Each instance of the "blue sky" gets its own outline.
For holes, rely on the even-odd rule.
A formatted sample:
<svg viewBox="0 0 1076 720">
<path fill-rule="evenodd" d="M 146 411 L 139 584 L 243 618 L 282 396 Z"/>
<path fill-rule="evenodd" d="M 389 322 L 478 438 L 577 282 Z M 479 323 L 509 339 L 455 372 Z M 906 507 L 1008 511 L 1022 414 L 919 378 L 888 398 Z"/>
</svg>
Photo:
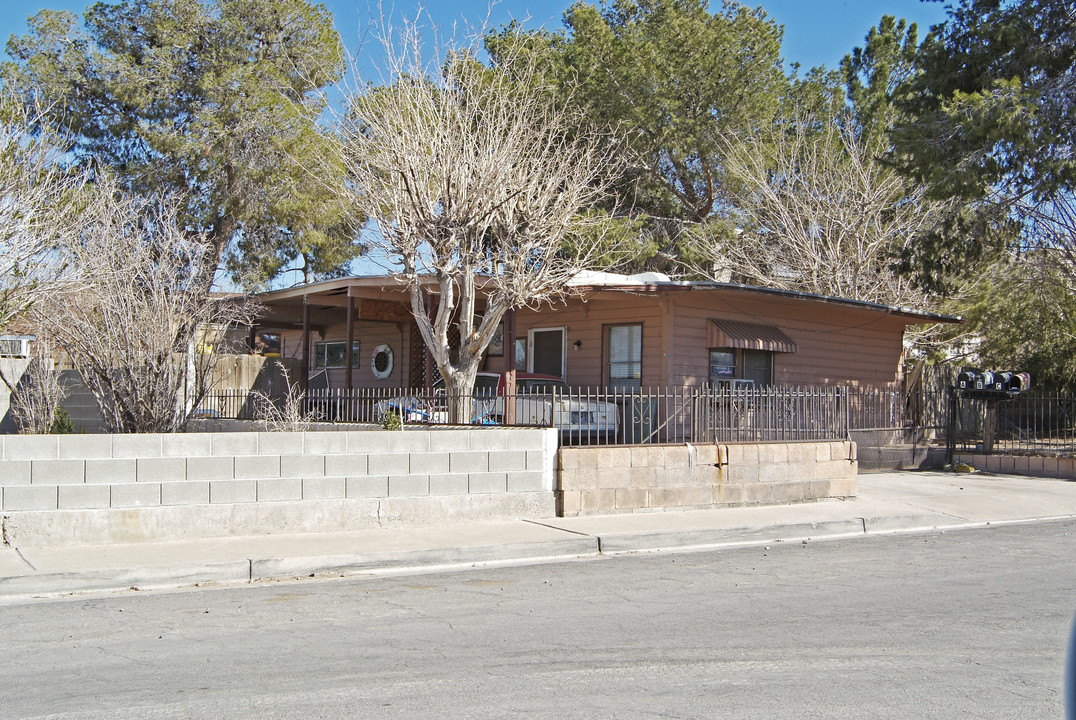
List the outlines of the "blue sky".
<svg viewBox="0 0 1076 720">
<path fill-rule="evenodd" d="M 784 27 L 783 54 L 787 63 L 798 62 L 805 69 L 823 64 L 832 69 L 855 47 L 862 44 L 867 31 L 886 13 L 919 23 L 921 38 L 930 26 L 944 19 L 946 11 L 941 3 L 913 0 L 746 0 L 749 5 L 761 4 L 772 18 Z M 562 28 L 561 16 L 572 0 L 501 0 L 490 12 L 488 0 L 460 0 L 456 2 L 439 2 L 428 0 L 425 5 L 434 24 L 443 28 L 456 25 L 481 26 L 489 14 L 489 25 L 496 27 L 514 19 L 525 21 L 525 27 Z M 361 28 L 368 26 L 378 0 L 321 0 L 329 9 L 349 51 L 358 60 L 362 74 L 372 80 L 378 77 L 377 71 L 371 72 L 371 56 L 376 59 L 377 42 L 368 41 L 365 49 L 360 47 Z M 26 32 L 26 18 L 42 9 L 63 9 L 81 13 L 93 0 L 0 0 L 0 59 L 7 59 L 2 49 L 9 36 Z M 420 4 L 411 0 L 383 0 L 386 7 L 393 7 L 396 16 L 414 17 Z M 385 269 L 369 257 L 355 262 L 351 271 L 360 274 L 381 272 Z M 719 7 L 721 0 L 710 0 L 711 7 Z"/>
<path fill-rule="evenodd" d="M 799 62 L 805 69 L 821 64 L 835 69 L 843 56 L 862 43 L 866 32 L 886 13 L 918 22 L 921 37 L 931 25 L 944 19 L 944 4 L 917 0 L 763 0 L 745 4 L 762 6 L 785 30 L 783 50 L 787 62 Z M 561 17 L 571 0 L 504 0 L 493 7 L 490 17 L 493 25 L 499 25 L 513 18 L 527 21 L 527 27 L 545 26 L 552 29 L 561 27 Z M 45 8 L 80 11 L 93 2 L 85 0 L 0 0 L 0 39 L 5 43 L 10 34 L 26 32 L 25 17 Z M 376 3 L 365 0 L 321 0 L 333 13 L 338 27 L 351 51 L 358 47 L 359 27 L 370 19 Z M 480 26 L 490 5 L 484 0 L 461 0 L 457 2 L 438 2 L 431 0 L 426 5 L 435 23 L 441 26 L 464 22 Z M 399 0 L 394 4 L 397 12 L 413 15 L 418 3 Z M 713 7 L 719 6 L 720 0 L 710 0 Z"/>
</svg>

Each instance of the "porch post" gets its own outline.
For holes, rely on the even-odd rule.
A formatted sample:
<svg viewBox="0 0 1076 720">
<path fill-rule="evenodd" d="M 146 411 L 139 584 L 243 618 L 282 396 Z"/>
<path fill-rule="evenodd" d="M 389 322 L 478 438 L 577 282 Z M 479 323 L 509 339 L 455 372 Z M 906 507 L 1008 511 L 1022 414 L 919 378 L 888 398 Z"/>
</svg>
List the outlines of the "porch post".
<svg viewBox="0 0 1076 720">
<path fill-rule="evenodd" d="M 504 368 L 505 372 L 516 370 L 516 312 L 513 308 L 505 312 L 503 319 L 503 344 Z"/>
<path fill-rule="evenodd" d="M 354 336 L 354 330 L 353 325 L 355 304 L 354 297 L 349 294 L 347 297 L 347 303 L 346 322 L 347 326 L 346 341 L 345 364 L 345 388 L 349 391 L 352 387 L 353 346 Z"/>
<path fill-rule="evenodd" d="M 310 335 L 310 308 L 308 296 L 304 295 L 302 307 L 302 329 L 301 344 L 300 385 L 303 390 L 307 389 L 309 381 Z"/>
<path fill-rule="evenodd" d="M 432 389 L 433 381 L 432 377 L 434 368 L 433 358 L 430 349 L 426 346 L 424 341 L 423 345 L 424 353 L 424 389 L 428 390 Z M 427 291 L 426 295 L 425 310 L 427 318 L 430 316 L 432 305 L 431 299 Z"/>
<path fill-rule="evenodd" d="M 516 364 L 515 351 L 516 329 L 516 313 L 514 309 L 509 309 L 503 316 L 503 355 L 505 378 L 504 423 L 510 426 L 516 424 Z"/>
</svg>

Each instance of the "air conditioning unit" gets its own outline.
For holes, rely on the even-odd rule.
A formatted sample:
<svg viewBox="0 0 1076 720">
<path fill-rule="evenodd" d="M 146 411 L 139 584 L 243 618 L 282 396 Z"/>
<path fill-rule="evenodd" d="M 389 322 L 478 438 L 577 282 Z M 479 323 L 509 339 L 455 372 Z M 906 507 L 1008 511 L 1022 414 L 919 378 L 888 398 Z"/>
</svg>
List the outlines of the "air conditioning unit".
<svg viewBox="0 0 1076 720">
<path fill-rule="evenodd" d="M 752 389 L 754 386 L 754 381 L 751 379 L 722 379 L 715 382 L 716 387 L 723 390 L 743 390 Z"/>
</svg>

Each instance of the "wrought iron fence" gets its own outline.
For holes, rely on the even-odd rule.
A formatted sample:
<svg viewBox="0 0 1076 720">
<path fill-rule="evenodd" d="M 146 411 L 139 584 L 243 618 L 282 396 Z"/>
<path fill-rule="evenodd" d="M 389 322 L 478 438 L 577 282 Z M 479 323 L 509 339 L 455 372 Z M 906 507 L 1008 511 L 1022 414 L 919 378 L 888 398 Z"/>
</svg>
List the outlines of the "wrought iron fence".
<svg viewBox="0 0 1076 720">
<path fill-rule="evenodd" d="M 1076 397 L 1057 394 L 1018 395 L 1001 401 L 958 397 L 955 402 L 952 423 L 952 444 L 956 451 L 975 453 L 1005 453 L 1068 456 L 1076 454 Z"/>
<path fill-rule="evenodd" d="M 571 444 L 644 444 L 651 443 L 788 441 L 845 439 L 855 430 L 896 429 L 936 422 L 936 410 L 945 404 L 885 388 L 816 387 L 711 387 L 706 386 L 616 390 L 601 388 L 519 392 L 508 397 L 480 391 L 468 398 L 462 416 L 469 424 L 555 427 L 559 430 L 563 442 Z M 368 423 L 398 422 L 402 424 L 452 424 L 452 401 L 442 390 L 357 388 L 309 390 L 302 405 L 305 419 L 327 422 Z M 258 419 L 265 416 L 267 399 L 259 393 L 233 390 L 209 395 L 196 413 L 204 417 Z"/>
<path fill-rule="evenodd" d="M 1054 394 L 1021 396 L 998 402 L 957 397 L 950 423 L 947 393 L 934 390 L 914 393 L 888 388 L 816 387 L 715 388 L 703 386 L 622 390 L 575 388 L 565 392 L 521 392 L 507 397 L 478 392 L 469 398 L 464 416 L 470 424 L 555 427 L 566 444 L 624 445 L 695 442 L 747 442 L 855 439 L 864 445 L 887 447 L 938 445 L 951 433 L 953 449 L 959 452 L 1076 455 L 1076 397 Z M 403 425 L 451 424 L 450 400 L 443 391 L 362 388 L 309 390 L 301 407 L 306 420 L 345 423 L 383 423 L 390 414 Z M 195 412 L 196 417 L 254 420 L 270 416 L 270 402 L 280 410 L 285 400 L 243 390 L 228 390 L 207 395 Z"/>
<path fill-rule="evenodd" d="M 206 394 L 197 407 L 193 410 L 192 417 L 207 419 L 225 419 L 248 420 L 260 419 L 265 415 L 259 411 L 265 403 L 265 396 L 248 390 L 228 389 Z"/>
</svg>

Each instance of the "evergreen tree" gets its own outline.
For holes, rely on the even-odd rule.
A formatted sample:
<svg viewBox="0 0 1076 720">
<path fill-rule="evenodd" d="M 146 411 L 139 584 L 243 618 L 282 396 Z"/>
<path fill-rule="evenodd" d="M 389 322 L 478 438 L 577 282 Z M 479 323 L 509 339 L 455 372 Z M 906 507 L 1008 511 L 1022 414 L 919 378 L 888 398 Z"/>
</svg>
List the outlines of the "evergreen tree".
<svg viewBox="0 0 1076 720">
<path fill-rule="evenodd" d="M 172 196 L 182 203 L 181 223 L 209 243 L 212 273 L 226 260 L 235 280 L 255 285 L 268 281 L 298 255 L 312 272 L 329 272 L 356 255 L 337 188 L 344 178 L 316 122 L 325 105 L 323 90 L 342 76 L 344 52 L 327 10 L 306 0 L 124 0 L 116 4 L 96 3 L 85 12 L 83 27 L 72 13 L 43 10 L 29 19 L 29 34 L 10 38 L 7 49 L 12 61 L 2 66 L 2 80 L 28 104 L 48 108 L 43 121 L 55 131 L 70 133 L 72 154 L 80 164 L 104 164 L 129 191 L 148 197 Z"/>
</svg>

